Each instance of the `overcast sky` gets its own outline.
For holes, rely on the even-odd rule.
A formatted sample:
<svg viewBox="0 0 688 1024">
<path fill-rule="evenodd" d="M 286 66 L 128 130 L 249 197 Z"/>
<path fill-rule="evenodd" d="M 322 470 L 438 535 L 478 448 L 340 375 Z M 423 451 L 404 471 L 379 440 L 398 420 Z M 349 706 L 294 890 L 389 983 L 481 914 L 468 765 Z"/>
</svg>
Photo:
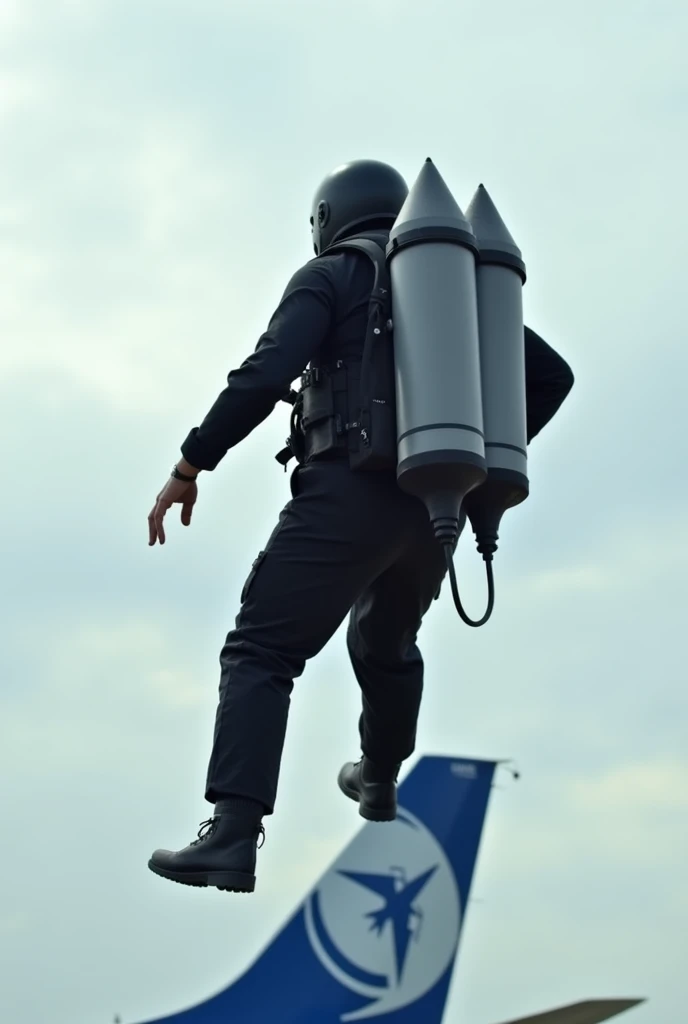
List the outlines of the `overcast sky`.
<svg viewBox="0 0 688 1024">
<path fill-rule="evenodd" d="M 417 752 L 517 758 L 524 778 L 494 791 L 446 1021 L 489 1024 L 584 997 L 648 996 L 652 1001 L 631 1013 L 638 1024 L 684 1024 L 688 943 L 688 694 L 685 650 L 688 604 L 686 269 L 688 226 L 688 12 L 678 0 L 466 0 L 0 0 L 0 426 L 2 432 L 0 714 L 0 1020 L 13 1024 L 109 1024 L 117 1011 L 128 1024 L 188 1006 L 224 985 L 246 966 L 361 820 L 335 788 L 340 763 L 357 755 L 358 695 L 340 632 L 296 685 L 278 803 L 259 862 L 258 892 L 250 899 L 168 885 L 146 869 L 151 849 L 185 845 L 209 810 L 202 798 L 219 679 L 217 658 L 247 571 L 288 495 L 288 479 L 273 458 L 287 433 L 288 409 L 283 406 L 202 482 L 192 529 L 170 520 L 166 547 L 148 549 L 146 517 L 189 429 L 200 422 L 233 367 L 251 352 L 291 274 L 311 256 L 308 216 L 313 188 L 334 165 L 363 156 L 391 161 L 411 183 L 429 154 L 464 207 L 482 180 L 525 254 L 527 321 L 571 361 L 577 384 L 562 412 L 530 448 L 531 497 L 505 518 L 496 562 L 497 608 L 489 625 L 477 631 L 463 627 L 445 590 L 420 634 L 428 672 Z M 467 533 L 457 563 L 468 610 L 478 615 L 485 599 L 481 562 Z"/>
</svg>

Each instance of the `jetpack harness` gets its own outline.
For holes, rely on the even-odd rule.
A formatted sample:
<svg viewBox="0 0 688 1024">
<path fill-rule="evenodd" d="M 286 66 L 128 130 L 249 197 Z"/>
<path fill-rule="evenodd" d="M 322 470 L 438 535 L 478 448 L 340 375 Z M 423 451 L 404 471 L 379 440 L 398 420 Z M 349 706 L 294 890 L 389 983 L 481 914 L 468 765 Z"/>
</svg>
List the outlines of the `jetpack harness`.
<svg viewBox="0 0 688 1024">
<path fill-rule="evenodd" d="M 424 501 L 437 539 L 444 547 L 454 602 L 463 621 L 472 626 L 484 625 L 494 609 L 493 553 L 497 550 L 498 530 L 504 512 L 528 497 L 524 329 L 521 289 L 527 277 L 521 254 L 483 185 L 479 187 L 464 215 L 429 157 L 408 194 L 391 231 L 383 261 L 381 247 L 361 237 L 336 243 L 323 251 L 323 255 L 348 248 L 366 252 L 376 267 L 363 357 L 359 365 L 310 368 L 303 377 L 301 392 L 290 392 L 286 399 L 293 402 L 292 432 L 286 449 L 276 457 L 285 464 L 294 455 L 302 462 L 335 450 L 348 451 L 351 468 L 364 471 L 395 468 L 400 488 Z M 464 515 L 469 518 L 488 573 L 488 607 L 480 621 L 470 620 L 461 605 L 453 559 Z"/>
<path fill-rule="evenodd" d="M 368 238 L 354 238 L 330 245 L 321 255 L 327 255 L 346 250 L 362 251 L 374 265 L 374 282 L 368 305 L 367 329 L 361 359 L 339 360 L 332 365 L 312 365 L 302 374 L 300 391 L 291 390 L 282 400 L 292 404 L 289 436 L 284 449 L 275 457 L 285 468 L 292 457 L 302 462 L 338 454 L 348 454 L 349 468 L 359 471 L 395 471 L 397 464 L 394 358 L 392 334 L 390 281 L 384 248 Z"/>
</svg>

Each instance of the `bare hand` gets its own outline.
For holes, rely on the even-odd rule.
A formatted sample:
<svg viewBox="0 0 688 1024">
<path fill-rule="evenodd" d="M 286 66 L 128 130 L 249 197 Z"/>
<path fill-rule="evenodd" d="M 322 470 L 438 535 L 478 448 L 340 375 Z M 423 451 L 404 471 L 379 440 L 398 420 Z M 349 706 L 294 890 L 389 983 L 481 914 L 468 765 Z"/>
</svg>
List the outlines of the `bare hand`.
<svg viewBox="0 0 688 1024">
<path fill-rule="evenodd" d="M 156 503 L 148 516 L 149 534 L 149 546 L 154 546 L 157 539 L 161 545 L 165 543 L 164 516 L 174 503 L 182 503 L 181 516 L 181 523 L 186 526 L 190 525 L 193 508 L 198 496 L 197 482 L 184 482 L 171 477 L 157 496 Z"/>
</svg>

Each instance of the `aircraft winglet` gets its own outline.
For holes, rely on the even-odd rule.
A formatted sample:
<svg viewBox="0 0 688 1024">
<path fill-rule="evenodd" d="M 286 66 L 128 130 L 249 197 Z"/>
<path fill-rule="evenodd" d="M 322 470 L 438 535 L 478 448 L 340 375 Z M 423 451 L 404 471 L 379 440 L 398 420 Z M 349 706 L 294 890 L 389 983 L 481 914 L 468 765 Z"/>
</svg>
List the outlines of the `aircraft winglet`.
<svg viewBox="0 0 688 1024">
<path fill-rule="evenodd" d="M 643 997 L 639 999 L 605 999 L 584 1001 L 508 1022 L 505 1024 L 597 1024 L 636 1006 L 646 1001 Z"/>
</svg>

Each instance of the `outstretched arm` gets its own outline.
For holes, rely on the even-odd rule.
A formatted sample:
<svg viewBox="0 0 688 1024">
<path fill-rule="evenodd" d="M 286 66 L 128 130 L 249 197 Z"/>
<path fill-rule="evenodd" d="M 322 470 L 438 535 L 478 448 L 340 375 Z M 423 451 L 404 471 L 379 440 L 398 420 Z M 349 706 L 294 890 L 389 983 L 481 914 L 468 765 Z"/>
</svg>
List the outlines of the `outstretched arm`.
<svg viewBox="0 0 688 1024">
<path fill-rule="evenodd" d="M 182 445 L 182 458 L 160 492 L 148 517 L 149 545 L 165 544 L 164 516 L 175 503 L 182 504 L 182 524 L 189 526 L 197 495 L 196 477 L 201 470 L 213 470 L 228 450 L 251 432 L 271 411 L 278 400 L 288 392 L 291 383 L 305 368 L 327 336 L 330 328 L 335 298 L 327 268 L 312 261 L 293 276 L 265 333 L 260 339 L 254 353 L 229 374 L 227 386 L 221 393 L 199 427 L 192 430 Z"/>
<path fill-rule="evenodd" d="M 327 267 L 320 261 L 310 261 L 293 276 L 265 333 L 261 336 L 254 352 L 236 369 L 228 375 L 227 384 L 199 426 L 191 430 L 181 447 L 182 453 L 188 463 L 200 469 L 214 470 L 229 449 L 241 441 L 267 417 L 317 352 L 329 332 L 335 305 L 334 289 Z"/>
<path fill-rule="evenodd" d="M 525 364 L 527 419 L 527 439 L 529 443 L 555 415 L 572 388 L 574 381 L 574 376 L 569 364 L 531 328 L 525 327 Z"/>
</svg>

